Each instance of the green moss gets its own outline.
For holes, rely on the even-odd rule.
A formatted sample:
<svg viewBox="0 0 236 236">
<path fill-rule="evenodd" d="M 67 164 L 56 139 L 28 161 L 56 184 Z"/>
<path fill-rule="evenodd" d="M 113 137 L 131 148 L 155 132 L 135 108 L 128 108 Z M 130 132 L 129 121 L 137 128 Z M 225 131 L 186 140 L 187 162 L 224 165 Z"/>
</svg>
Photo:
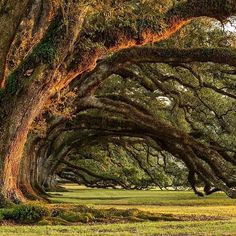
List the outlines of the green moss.
<svg viewBox="0 0 236 236">
<path fill-rule="evenodd" d="M 124 213 L 123 211 L 122 216 L 127 217 L 137 217 L 140 213 L 141 212 L 137 209 L 127 209 L 129 210 L 124 210 Z"/>
<path fill-rule="evenodd" d="M 62 38 L 61 38 L 66 28 L 62 19 L 63 18 L 61 14 L 58 14 L 50 25 L 48 29 L 47 33 L 43 39 L 34 49 L 29 59 L 33 58 L 33 60 L 40 61 L 45 63 L 49 63 L 51 64 L 57 61 L 57 50 L 58 44 Z"/>
<path fill-rule="evenodd" d="M 37 225 L 42 226 L 48 225 L 52 225 L 52 222 L 51 221 L 46 219 L 43 219 L 37 223 Z"/>
<path fill-rule="evenodd" d="M 0 212 L 0 223 L 3 219 L 4 221 L 4 216 L 2 212 Z"/>
<path fill-rule="evenodd" d="M 11 74 L 8 78 L 6 85 L 6 89 L 7 93 L 12 94 L 14 94 L 17 90 L 17 86 L 18 88 L 17 83 L 18 85 L 17 80 L 17 73 L 15 72 Z"/>
<path fill-rule="evenodd" d="M 79 221 L 79 217 L 78 214 L 77 214 L 73 212 L 68 212 L 64 213 L 61 215 L 62 219 L 63 219 L 69 222 L 75 222 Z"/>
<path fill-rule="evenodd" d="M 5 90 L 4 89 L 0 89 L 0 99 L 4 96 L 5 92 Z"/>
<path fill-rule="evenodd" d="M 56 57 L 56 48 L 53 42 L 47 41 L 45 41 L 38 45 L 33 51 L 33 55 L 41 60 L 45 62 L 53 62 L 53 61 Z"/>
<path fill-rule="evenodd" d="M 70 212 L 66 212 L 60 217 L 65 220 L 69 222 L 78 222 L 87 223 L 94 220 L 95 218 L 92 213 L 86 213 Z"/>
<path fill-rule="evenodd" d="M 38 225 L 42 225 L 40 226 L 47 225 L 70 225 L 70 222 L 66 221 L 67 220 L 62 219 L 59 217 L 47 217 L 43 219 L 36 224 Z"/>
<path fill-rule="evenodd" d="M 39 65 L 41 63 L 49 65 L 54 64 L 57 62 L 57 51 L 58 43 L 61 39 L 61 35 L 64 33 L 60 31 L 66 30 L 62 27 L 63 23 L 61 20 L 61 15 L 57 15 L 54 19 L 49 27 L 47 32 L 45 36 L 42 40 L 24 60 L 17 70 L 21 76 L 29 69 L 35 68 L 35 65 Z"/>
<path fill-rule="evenodd" d="M 80 214 L 80 218 L 79 221 L 83 223 L 87 223 L 93 221 L 95 219 L 93 215 L 94 214 L 88 213 L 83 213 L 85 214 Z"/>
</svg>

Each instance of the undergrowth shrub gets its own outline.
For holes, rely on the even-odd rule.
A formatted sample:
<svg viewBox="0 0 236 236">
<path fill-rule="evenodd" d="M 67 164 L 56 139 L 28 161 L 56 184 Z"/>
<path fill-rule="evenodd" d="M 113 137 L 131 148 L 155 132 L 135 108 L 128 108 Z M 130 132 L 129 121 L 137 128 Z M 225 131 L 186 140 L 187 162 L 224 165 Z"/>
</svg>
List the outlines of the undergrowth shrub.
<svg viewBox="0 0 236 236">
<path fill-rule="evenodd" d="M 48 215 L 49 214 L 47 208 L 41 205 L 32 204 L 22 205 L 24 204 L 16 206 L 13 208 L 7 209 L 2 212 L 4 220 L 12 220 L 18 223 L 28 224 L 35 223 L 41 220 L 43 217 Z"/>
</svg>

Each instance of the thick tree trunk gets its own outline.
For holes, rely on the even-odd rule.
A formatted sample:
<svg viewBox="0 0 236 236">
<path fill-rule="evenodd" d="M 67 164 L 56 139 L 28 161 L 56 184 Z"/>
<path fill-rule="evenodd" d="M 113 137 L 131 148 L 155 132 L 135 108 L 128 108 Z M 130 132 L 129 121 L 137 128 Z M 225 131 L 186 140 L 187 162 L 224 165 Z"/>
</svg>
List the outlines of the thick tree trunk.
<svg viewBox="0 0 236 236">
<path fill-rule="evenodd" d="M 34 94 L 25 99 L 23 97 L 23 101 L 18 103 L 16 108 L 13 112 L 6 125 L 4 129 L 8 133 L 7 138 L 5 135 L 4 150 L 5 156 L 4 160 L 3 173 L 2 193 L 6 198 L 16 202 L 19 201 L 25 201 L 25 198 L 20 189 L 18 181 L 20 173 L 21 160 L 24 147 L 31 124 L 36 116 L 39 112 L 45 102 L 44 99 L 48 96 L 44 96 L 40 94 Z M 31 98 L 35 95 L 35 99 L 29 99 Z"/>
<path fill-rule="evenodd" d="M 31 63 L 35 64 L 34 70 L 31 76 L 35 78 L 33 80 L 28 86 L 24 86 L 15 96 L 15 98 L 10 101 L 5 101 L 8 112 L 8 114 L 5 119 L 1 124 L 2 140 L 4 140 L 0 147 L 0 154 L 3 165 L 1 167 L 2 178 L 1 179 L 1 190 L 3 197 L 13 202 L 26 201 L 25 197 L 20 190 L 18 181 L 20 174 L 20 169 L 24 147 L 32 123 L 35 118 L 40 112 L 50 97 L 55 92 L 54 88 L 63 75 L 59 70 L 59 67 L 63 72 L 63 68 L 60 68 L 66 57 L 73 49 L 74 44 L 78 36 L 84 17 L 84 13 L 76 8 L 70 9 L 72 15 L 67 28 L 63 27 L 60 28 L 61 32 L 57 31 L 57 34 L 64 33 L 63 37 L 57 44 L 57 50 L 61 53 L 55 58 L 53 58 L 49 61 L 37 61 L 38 54 L 34 54 L 31 58 Z M 55 18 L 56 23 L 60 25 L 63 23 Z M 48 36 L 52 33 L 49 28 Z M 21 73 L 25 74 L 24 67 Z M 69 32 L 63 32 L 69 30 Z"/>
</svg>

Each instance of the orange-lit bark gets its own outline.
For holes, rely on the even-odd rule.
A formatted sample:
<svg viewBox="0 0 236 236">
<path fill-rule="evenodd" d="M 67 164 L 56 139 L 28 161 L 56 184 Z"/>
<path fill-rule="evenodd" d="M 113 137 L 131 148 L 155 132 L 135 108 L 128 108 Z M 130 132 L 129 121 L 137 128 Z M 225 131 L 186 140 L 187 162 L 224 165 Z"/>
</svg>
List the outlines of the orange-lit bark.
<svg viewBox="0 0 236 236">
<path fill-rule="evenodd" d="M 35 137 L 37 138 L 31 138 L 26 147 L 24 151 L 22 162 L 21 161 L 20 175 L 18 180 L 20 188 L 22 192 L 27 199 L 38 200 L 42 200 L 46 199 L 44 197 L 37 187 L 37 177 L 35 172 L 37 171 L 37 155 L 36 151 L 38 143 L 41 141 L 39 137 Z"/>
</svg>

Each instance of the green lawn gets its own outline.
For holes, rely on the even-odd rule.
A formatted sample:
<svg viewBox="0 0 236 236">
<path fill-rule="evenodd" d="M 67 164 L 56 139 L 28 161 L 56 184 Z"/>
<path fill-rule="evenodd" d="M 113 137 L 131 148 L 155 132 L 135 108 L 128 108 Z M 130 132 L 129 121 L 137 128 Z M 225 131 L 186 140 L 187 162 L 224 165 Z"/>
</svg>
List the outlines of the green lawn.
<svg viewBox="0 0 236 236">
<path fill-rule="evenodd" d="M 72 204 L 82 204 L 99 208 L 117 208 L 121 209 L 134 208 L 155 213 L 161 213 L 172 214 L 183 217 L 186 221 L 173 221 L 169 222 L 165 221 L 151 222 L 108 224 L 92 224 L 88 225 L 84 224 L 69 226 L 0 226 L 0 236 L 24 235 L 27 236 L 58 235 L 62 236 L 67 235 L 141 235 L 236 235 L 236 200 L 227 198 L 224 194 L 220 193 L 204 198 L 198 198 L 190 191 L 139 191 L 91 189 L 80 188 L 74 185 L 67 185 L 69 192 L 60 193 L 60 196 L 55 195 L 52 199 L 55 203 L 63 202 L 66 207 Z"/>
</svg>

